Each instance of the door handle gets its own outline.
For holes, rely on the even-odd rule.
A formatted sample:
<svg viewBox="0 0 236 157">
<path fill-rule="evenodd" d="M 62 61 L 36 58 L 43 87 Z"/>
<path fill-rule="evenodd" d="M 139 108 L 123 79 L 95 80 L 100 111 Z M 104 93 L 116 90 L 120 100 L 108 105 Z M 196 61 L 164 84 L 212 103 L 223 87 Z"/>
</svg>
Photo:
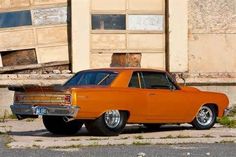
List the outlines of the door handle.
<svg viewBox="0 0 236 157">
<path fill-rule="evenodd" d="M 149 93 L 149 96 L 155 96 L 157 94 L 153 93 Z"/>
</svg>

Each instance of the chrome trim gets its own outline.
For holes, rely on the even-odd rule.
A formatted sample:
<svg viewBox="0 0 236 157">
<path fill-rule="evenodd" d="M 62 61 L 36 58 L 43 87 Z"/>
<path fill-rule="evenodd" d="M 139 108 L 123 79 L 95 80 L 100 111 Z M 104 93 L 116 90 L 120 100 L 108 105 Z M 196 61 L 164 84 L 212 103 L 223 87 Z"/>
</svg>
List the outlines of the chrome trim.
<svg viewBox="0 0 236 157">
<path fill-rule="evenodd" d="M 43 113 L 43 115 L 56 116 L 61 116 L 76 117 L 77 114 L 79 110 L 79 107 L 77 106 L 55 105 L 38 106 L 28 105 L 22 105 L 24 104 L 18 105 L 19 104 L 15 105 L 16 104 L 10 106 L 10 107 L 13 113 L 13 114 L 18 115 L 25 115 L 29 116 L 34 115 L 42 115 L 37 113 L 36 114 L 37 108 L 41 108 L 39 107 L 46 109 L 46 113 Z"/>
</svg>

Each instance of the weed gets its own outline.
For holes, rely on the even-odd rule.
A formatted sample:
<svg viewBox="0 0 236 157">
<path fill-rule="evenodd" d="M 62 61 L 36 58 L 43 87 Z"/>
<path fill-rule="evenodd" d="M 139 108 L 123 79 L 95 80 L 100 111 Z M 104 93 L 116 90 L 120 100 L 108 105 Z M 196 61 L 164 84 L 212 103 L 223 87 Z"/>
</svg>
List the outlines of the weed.
<svg viewBox="0 0 236 157">
<path fill-rule="evenodd" d="M 169 136 L 161 137 L 159 138 L 162 139 L 167 139 L 176 138 L 171 135 L 167 135 Z"/>
<path fill-rule="evenodd" d="M 151 143 L 146 142 L 142 142 L 136 141 L 131 144 L 136 145 L 150 145 Z"/>
<path fill-rule="evenodd" d="M 209 135 L 205 135 L 202 137 L 207 138 L 214 138 L 214 136 L 207 134 Z"/>
<path fill-rule="evenodd" d="M 125 140 L 129 138 L 130 137 L 123 137 L 119 139 L 124 140 Z"/>
<path fill-rule="evenodd" d="M 144 139 L 144 137 L 140 135 L 138 136 L 133 137 L 136 139 Z"/>
<path fill-rule="evenodd" d="M 225 116 L 223 117 L 218 119 L 217 122 L 221 124 L 222 125 L 226 126 L 230 128 L 235 128 L 236 126 L 236 120 L 234 119 L 230 119 L 229 117 Z"/>
<path fill-rule="evenodd" d="M 36 140 L 34 141 L 36 142 L 42 142 L 44 140 L 38 139 Z"/>
</svg>

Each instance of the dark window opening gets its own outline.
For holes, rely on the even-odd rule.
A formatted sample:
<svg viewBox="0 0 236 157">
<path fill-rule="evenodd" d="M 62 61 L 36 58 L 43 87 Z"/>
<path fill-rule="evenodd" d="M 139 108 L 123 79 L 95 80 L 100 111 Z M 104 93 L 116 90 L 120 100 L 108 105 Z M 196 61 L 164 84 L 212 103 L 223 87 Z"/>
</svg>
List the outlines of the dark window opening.
<svg viewBox="0 0 236 157">
<path fill-rule="evenodd" d="M 35 49 L 29 49 L 27 50 L 20 50 L 14 51 L 2 52 L 1 54 L 2 56 L 2 60 L 3 66 L 13 66 L 22 65 L 37 64 L 37 59 Z"/>
<path fill-rule="evenodd" d="M 134 88 L 140 88 L 139 81 L 138 72 L 134 72 L 131 78 L 129 85 L 129 87 Z"/>
<path fill-rule="evenodd" d="M 26 10 L 24 11 L 9 12 L 5 13 L 0 13 L 0 28 L 5 28 L 12 27 L 23 26 L 32 25 L 31 12 L 28 10 Z"/>
<path fill-rule="evenodd" d="M 95 14 L 97 15 L 92 15 L 92 29 L 95 30 L 125 30 L 126 28 L 126 16 L 124 15 L 115 14 L 107 15 Z"/>
</svg>

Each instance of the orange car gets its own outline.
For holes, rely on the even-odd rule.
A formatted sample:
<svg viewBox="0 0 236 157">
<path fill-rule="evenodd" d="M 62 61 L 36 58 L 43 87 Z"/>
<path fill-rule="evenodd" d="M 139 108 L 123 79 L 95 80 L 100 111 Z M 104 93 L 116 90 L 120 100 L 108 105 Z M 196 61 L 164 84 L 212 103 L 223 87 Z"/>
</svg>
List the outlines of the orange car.
<svg viewBox="0 0 236 157">
<path fill-rule="evenodd" d="M 84 123 L 89 132 L 96 135 L 104 135 L 111 136 L 120 134 L 127 123 L 136 123 L 145 125 L 148 128 L 158 128 L 161 124 L 176 123 L 191 123 L 197 129 L 210 129 L 215 123 L 217 117 L 222 117 L 227 109 L 229 101 L 226 95 L 220 93 L 204 92 L 192 87 L 179 86 L 171 76 L 167 72 L 158 70 L 133 68 L 114 68 L 110 69 L 95 69 L 78 72 L 62 86 L 46 87 L 29 86 L 19 87 L 9 87 L 9 89 L 15 91 L 14 103 L 11 107 L 13 113 L 20 119 L 29 118 L 35 118 L 42 116 L 44 124 L 48 131 L 55 134 L 73 134 L 79 131 Z"/>
</svg>

